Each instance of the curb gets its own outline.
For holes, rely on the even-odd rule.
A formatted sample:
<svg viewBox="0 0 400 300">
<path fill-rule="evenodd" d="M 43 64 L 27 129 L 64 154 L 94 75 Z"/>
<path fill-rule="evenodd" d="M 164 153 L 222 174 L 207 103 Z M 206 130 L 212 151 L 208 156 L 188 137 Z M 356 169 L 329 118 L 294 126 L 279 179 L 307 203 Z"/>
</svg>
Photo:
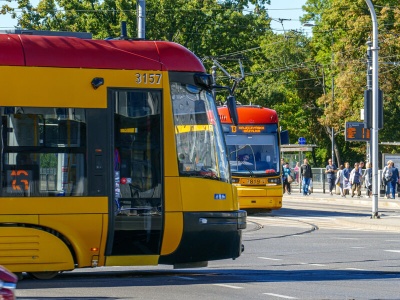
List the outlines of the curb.
<svg viewBox="0 0 400 300">
<path fill-rule="evenodd" d="M 344 217 L 335 219 L 335 223 L 348 227 L 355 228 L 359 227 L 365 229 L 370 229 L 375 231 L 396 232 L 400 232 L 400 218 L 393 218 L 382 214 L 379 219 L 362 216 L 363 217 Z M 313 193 L 307 197 L 300 194 L 284 195 L 283 200 L 283 206 L 285 200 L 293 200 L 299 202 L 305 202 L 309 201 L 341 205 L 350 205 L 357 206 L 372 207 L 372 198 L 354 198 L 350 197 L 342 198 L 338 195 L 331 196 L 328 194 Z M 378 198 L 378 213 L 380 208 L 400 209 L 400 200 L 399 198 L 391 200 Z"/>
<path fill-rule="evenodd" d="M 384 224 L 382 223 L 384 222 L 391 221 L 384 217 L 379 218 L 381 219 L 372 219 L 370 218 L 366 219 L 362 218 L 356 219 L 352 218 L 346 219 L 347 218 L 337 219 L 336 218 L 335 223 L 347 226 L 348 227 L 358 227 L 358 226 L 366 229 L 377 230 L 395 232 L 400 232 L 400 225 Z"/>
<path fill-rule="evenodd" d="M 341 205 L 353 205 L 372 206 L 372 198 L 353 198 L 349 197 L 337 199 L 338 195 L 330 196 L 331 195 L 319 196 L 313 193 L 309 196 L 295 195 L 284 195 L 283 200 L 312 201 L 316 201 L 324 203 L 335 203 Z M 400 200 L 395 200 L 389 201 L 385 199 L 378 198 L 378 210 L 380 206 L 381 207 L 396 209 L 400 209 Z"/>
</svg>

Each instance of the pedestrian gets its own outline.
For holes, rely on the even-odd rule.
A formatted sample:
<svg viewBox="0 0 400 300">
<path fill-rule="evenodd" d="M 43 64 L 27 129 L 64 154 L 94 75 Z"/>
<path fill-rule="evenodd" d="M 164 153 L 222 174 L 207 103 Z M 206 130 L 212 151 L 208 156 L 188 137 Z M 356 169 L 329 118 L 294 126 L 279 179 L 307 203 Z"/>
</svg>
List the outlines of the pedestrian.
<svg viewBox="0 0 400 300">
<path fill-rule="evenodd" d="M 370 198 L 372 194 L 372 173 L 371 164 L 372 163 L 368 162 L 366 164 L 366 169 L 363 175 L 364 183 L 367 191 L 367 195 L 369 199 Z"/>
<path fill-rule="evenodd" d="M 364 179 L 363 175 L 364 163 L 363 161 L 360 161 L 359 164 L 360 181 L 361 190 L 364 185 Z"/>
<path fill-rule="evenodd" d="M 284 181 L 283 180 L 284 192 L 283 190 L 284 194 L 286 192 L 289 196 L 291 193 L 291 185 L 292 179 L 291 170 L 289 166 L 289 163 L 286 162 L 284 165 L 283 170 L 283 175 Z"/>
<path fill-rule="evenodd" d="M 339 169 L 336 175 L 336 177 L 335 184 L 339 186 L 340 192 L 341 197 L 345 197 L 343 186 L 343 172 L 344 166 L 340 164 Z"/>
<path fill-rule="evenodd" d="M 351 172 L 350 175 L 350 180 L 352 193 L 351 197 L 354 197 L 355 193 L 356 190 L 357 192 L 357 196 L 360 197 L 361 195 L 361 179 L 360 181 L 361 176 L 359 170 L 359 164 L 357 161 L 354 165 L 354 167 Z"/>
<path fill-rule="evenodd" d="M 333 192 L 332 192 L 335 187 L 335 182 L 337 169 L 336 165 L 332 163 L 332 159 L 330 159 L 328 160 L 328 164 L 326 167 L 325 174 L 326 174 L 329 186 L 329 189 L 330 195 L 333 195 Z"/>
<path fill-rule="evenodd" d="M 395 199 L 395 195 L 397 190 L 397 184 L 399 177 L 399 173 L 398 169 L 394 166 L 394 162 L 392 160 L 391 168 L 392 166 L 392 174 L 390 190 L 391 194 L 391 198 L 394 199 Z"/>
<path fill-rule="evenodd" d="M 300 167 L 300 163 L 298 162 L 296 162 L 296 165 L 293 170 L 294 172 L 295 179 L 297 184 L 299 184 L 299 177 Z"/>
<path fill-rule="evenodd" d="M 390 159 L 387 163 L 387 164 L 382 171 L 382 181 L 385 187 L 385 197 L 386 199 L 390 198 L 390 191 L 392 175 L 392 162 Z"/>
<path fill-rule="evenodd" d="M 350 189 L 351 189 L 351 185 L 349 180 L 350 178 L 350 171 L 351 173 L 349 166 L 350 166 L 349 162 L 345 162 L 343 172 L 342 170 L 343 180 L 343 190 L 344 195 L 348 194 Z"/>
<path fill-rule="evenodd" d="M 284 181 L 285 183 L 284 169 L 285 163 L 284 158 L 281 158 L 281 165 L 280 165 L 282 177 L 282 184 L 283 182 L 282 186 L 283 194 L 285 193 L 285 188 Z"/>
<path fill-rule="evenodd" d="M 300 172 L 302 179 L 303 195 L 306 196 L 309 194 L 309 188 L 310 182 L 312 179 L 312 171 L 311 167 L 308 162 L 308 160 L 309 159 L 305 158 L 300 168 Z"/>
</svg>

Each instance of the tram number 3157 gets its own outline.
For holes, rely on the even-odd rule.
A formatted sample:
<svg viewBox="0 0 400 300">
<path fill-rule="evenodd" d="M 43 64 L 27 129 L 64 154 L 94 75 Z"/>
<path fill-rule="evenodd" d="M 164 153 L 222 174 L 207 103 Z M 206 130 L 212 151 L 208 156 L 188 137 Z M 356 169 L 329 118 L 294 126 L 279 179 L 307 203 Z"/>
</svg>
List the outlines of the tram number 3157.
<svg viewBox="0 0 400 300">
<path fill-rule="evenodd" d="M 137 73 L 135 74 L 136 78 L 136 84 L 146 84 L 157 85 L 161 83 L 162 74 L 150 73 Z"/>
</svg>

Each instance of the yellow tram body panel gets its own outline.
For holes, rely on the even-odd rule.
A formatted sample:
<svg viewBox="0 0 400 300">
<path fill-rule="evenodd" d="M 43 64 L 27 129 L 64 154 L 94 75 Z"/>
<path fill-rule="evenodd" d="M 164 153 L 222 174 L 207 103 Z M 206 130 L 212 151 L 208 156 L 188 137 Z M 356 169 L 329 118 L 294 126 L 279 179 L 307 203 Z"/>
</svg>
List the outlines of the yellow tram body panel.
<svg viewBox="0 0 400 300">
<path fill-rule="evenodd" d="M 35 99 L 34 107 L 49 107 L 49 99 L 52 99 L 51 106 L 57 107 L 90 108 L 107 108 L 107 86 L 118 87 L 123 87 L 158 88 L 162 87 L 161 82 L 156 86 L 147 83 L 135 84 L 135 79 L 134 75 L 145 71 L 127 70 L 91 69 L 65 68 L 35 67 L 0 66 L 0 81 L 2 86 L 7 86 L 0 93 L 2 106 L 15 106 L 15 102 L 20 106 L 29 106 L 33 104 L 31 99 Z M 91 84 L 92 78 L 101 76 L 106 84 L 94 90 Z M 158 71 L 153 73 L 164 74 L 165 81 L 168 79 L 167 72 Z M 20 87 L 23 82 L 23 88 Z"/>
<path fill-rule="evenodd" d="M 282 207 L 282 186 L 236 186 L 239 204 L 241 209 L 258 209 L 261 207 L 267 209 L 278 209 Z"/>
<path fill-rule="evenodd" d="M 194 211 L 229 211 L 238 209 L 238 205 L 237 201 L 230 201 L 234 197 L 232 185 L 227 183 L 222 183 L 218 181 L 212 181 L 208 182 L 207 187 L 202 186 L 202 179 L 184 178 L 180 178 L 181 186 L 182 198 L 187 199 L 191 199 L 191 201 L 185 201 L 183 204 L 183 211 L 187 212 Z"/>
<path fill-rule="evenodd" d="M 7 252 L 0 251 L 0 257 L 2 264 L 15 272 L 26 271 L 38 271 L 38 266 L 42 265 L 41 271 L 47 271 L 73 269 L 74 265 L 70 250 L 65 244 L 69 244 L 77 259 L 78 267 L 91 267 L 93 256 L 99 256 L 101 251 L 105 248 L 106 229 L 104 225 L 108 223 L 108 206 L 106 197 L 57 197 L 50 200 L 49 198 L 29 197 L 31 198 L 2 198 L 2 213 L 0 217 L 0 223 L 8 223 L 10 227 L 0 227 L 0 247 L 11 250 L 16 254 L 20 252 L 27 253 L 28 247 L 32 252 L 32 259 L 28 264 L 25 255 L 11 255 Z M 36 205 L 33 214 L 32 204 Z M 25 224 L 19 228 L 17 224 Z M 64 240 L 58 236 L 62 236 L 68 240 Z M 39 260 L 46 257 L 45 261 Z M 18 215 L 12 213 L 18 211 Z M 46 264 L 52 266 L 47 268 Z"/>
<path fill-rule="evenodd" d="M 33 228 L 13 227 L 0 227 L 0 257 L 3 266 L 15 272 L 28 272 L 32 271 L 39 272 L 51 271 L 68 270 L 74 269 L 74 262 L 70 251 L 64 242 L 47 232 Z"/>
</svg>

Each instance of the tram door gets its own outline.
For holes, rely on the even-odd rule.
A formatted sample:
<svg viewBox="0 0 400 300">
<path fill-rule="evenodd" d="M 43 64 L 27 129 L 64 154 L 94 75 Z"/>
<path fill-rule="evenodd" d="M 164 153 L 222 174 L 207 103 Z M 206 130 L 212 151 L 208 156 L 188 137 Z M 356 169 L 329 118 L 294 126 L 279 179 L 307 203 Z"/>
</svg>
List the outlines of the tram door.
<svg viewBox="0 0 400 300">
<path fill-rule="evenodd" d="M 115 89 L 110 92 L 109 105 L 113 107 L 114 133 L 113 164 L 114 195 L 113 238 L 111 255 L 152 255 L 160 253 L 163 222 L 163 199 L 162 140 L 161 130 L 162 118 L 162 95 L 161 90 L 146 90 L 142 89 L 128 90 Z"/>
</svg>

